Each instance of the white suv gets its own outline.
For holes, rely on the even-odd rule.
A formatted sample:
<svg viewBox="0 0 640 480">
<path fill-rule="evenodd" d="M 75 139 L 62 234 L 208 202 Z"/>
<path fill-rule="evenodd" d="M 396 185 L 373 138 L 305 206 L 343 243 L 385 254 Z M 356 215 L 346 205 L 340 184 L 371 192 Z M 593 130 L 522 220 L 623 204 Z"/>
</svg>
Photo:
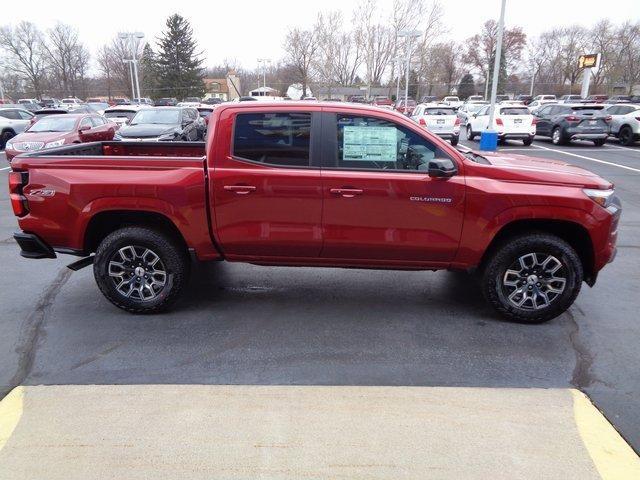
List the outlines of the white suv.
<svg viewBox="0 0 640 480">
<path fill-rule="evenodd" d="M 608 107 L 604 112 L 612 117 L 609 123 L 610 129 L 609 134 L 619 139 L 622 145 L 630 146 L 636 141 L 640 140 L 640 105 L 630 104 L 619 104 Z"/>
<path fill-rule="evenodd" d="M 496 105 L 495 118 L 496 129 L 498 133 L 498 139 L 502 142 L 507 139 L 521 139 L 526 147 L 531 145 L 535 135 L 537 119 L 531 114 L 527 107 L 516 105 Z M 477 112 L 471 115 L 467 124 L 467 139 L 472 140 L 489 126 L 489 121 L 490 105 L 487 105 Z"/>
<path fill-rule="evenodd" d="M 455 108 L 459 108 L 462 104 L 464 102 L 460 101 L 460 100 L 458 96 L 445 96 L 442 102 L 450 106 Z"/>
<path fill-rule="evenodd" d="M 460 127 L 460 118 L 457 117 L 456 110 L 452 106 L 441 104 L 420 104 L 413 111 L 411 118 L 413 120 L 426 129 L 442 138 L 448 139 L 453 146 L 457 145 L 459 139 Z"/>
</svg>

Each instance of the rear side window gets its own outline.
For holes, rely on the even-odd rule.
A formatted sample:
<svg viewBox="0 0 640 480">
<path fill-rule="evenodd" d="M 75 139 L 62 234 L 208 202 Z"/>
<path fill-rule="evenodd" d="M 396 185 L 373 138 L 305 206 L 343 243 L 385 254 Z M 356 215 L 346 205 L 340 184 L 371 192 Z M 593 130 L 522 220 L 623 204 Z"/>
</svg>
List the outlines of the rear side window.
<svg viewBox="0 0 640 480">
<path fill-rule="evenodd" d="M 311 113 L 304 113 L 293 112 L 289 113 L 261 113 L 237 114 L 234 129 L 233 156 L 261 163 L 280 166 L 297 167 L 306 167 L 310 165 L 310 147 Z"/>
<path fill-rule="evenodd" d="M 527 107 L 509 107 L 507 108 L 502 108 L 500 111 L 501 115 L 529 115 L 530 113 Z"/>
<path fill-rule="evenodd" d="M 1 111 L 1 116 L 8 119 L 18 120 L 21 119 L 21 118 L 17 110 L 5 110 Z"/>
</svg>

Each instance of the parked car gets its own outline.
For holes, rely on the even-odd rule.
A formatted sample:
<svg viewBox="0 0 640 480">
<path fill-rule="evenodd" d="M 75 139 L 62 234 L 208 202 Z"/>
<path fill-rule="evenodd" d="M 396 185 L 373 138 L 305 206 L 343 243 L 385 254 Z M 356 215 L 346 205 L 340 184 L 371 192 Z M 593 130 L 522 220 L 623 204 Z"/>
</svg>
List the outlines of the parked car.
<svg viewBox="0 0 640 480">
<path fill-rule="evenodd" d="M 178 102 L 176 98 L 161 98 L 155 101 L 155 106 L 176 106 Z"/>
<path fill-rule="evenodd" d="M 124 126 L 129 124 L 136 114 L 143 108 L 146 106 L 138 105 L 122 105 L 120 106 L 113 106 L 105 109 L 104 113 L 104 117 L 115 123 L 120 127 Z"/>
<path fill-rule="evenodd" d="M 128 98 L 122 97 L 118 98 L 113 98 L 111 105 L 114 106 L 131 105 L 131 101 Z"/>
<path fill-rule="evenodd" d="M 445 104 L 456 109 L 460 107 L 463 103 L 457 96 L 445 96 L 441 102 Z"/>
<path fill-rule="evenodd" d="M 521 94 L 522 95 L 518 95 L 516 98 L 517 101 L 522 101 L 524 105 L 528 105 L 533 101 L 533 97 L 531 95 L 527 95 Z"/>
<path fill-rule="evenodd" d="M 505 101 L 509 101 L 510 99 L 511 98 L 507 95 L 496 95 L 496 103 L 499 103 Z"/>
<path fill-rule="evenodd" d="M 556 95 L 548 94 L 541 94 L 543 95 L 538 95 L 533 98 L 533 101 L 552 101 L 556 102 L 557 100 Z"/>
<path fill-rule="evenodd" d="M 456 111 L 457 115 L 460 120 L 461 127 L 466 127 L 467 123 L 468 125 L 469 118 L 472 114 L 476 113 L 482 109 L 489 102 L 484 102 L 470 103 L 466 103 Z"/>
<path fill-rule="evenodd" d="M 553 144 L 558 145 L 566 144 L 575 139 L 591 140 L 595 146 L 603 146 L 609 133 L 608 117 L 605 112 L 603 104 L 556 104 L 543 106 L 535 115 L 537 119 L 536 135 L 551 137 Z"/>
<path fill-rule="evenodd" d="M 393 102 L 389 97 L 383 96 L 375 96 L 371 104 L 381 108 L 383 108 L 393 110 Z"/>
<path fill-rule="evenodd" d="M 575 103 L 581 101 L 582 99 L 581 95 L 572 94 L 568 94 L 566 95 L 562 95 L 558 101 L 558 103 Z"/>
<path fill-rule="evenodd" d="M 406 115 L 410 117 L 413 111 L 416 106 L 416 102 L 412 99 L 407 99 L 405 108 L 405 100 L 401 99 L 395 103 L 394 108 L 396 111 Z"/>
<path fill-rule="evenodd" d="M 223 100 L 220 98 L 210 97 L 212 98 L 205 98 L 202 102 L 203 104 L 210 105 L 217 105 L 223 103 Z"/>
<path fill-rule="evenodd" d="M 241 102 L 254 101 L 258 101 L 257 98 L 256 98 L 252 96 L 241 96 L 234 100 L 234 102 Z"/>
<path fill-rule="evenodd" d="M 604 103 L 609 99 L 608 95 L 598 94 L 593 94 L 595 95 L 590 95 L 583 101 L 586 103 Z"/>
<path fill-rule="evenodd" d="M 456 110 L 453 106 L 436 104 L 421 104 L 416 106 L 411 116 L 412 119 L 421 126 L 440 137 L 450 141 L 451 145 L 457 145 L 459 140 L 460 126 L 460 120 L 456 114 Z"/>
<path fill-rule="evenodd" d="M 70 98 L 65 98 L 61 100 L 60 105 L 60 107 L 66 108 L 70 110 L 79 106 L 83 104 L 82 100 L 79 99 L 74 97 L 68 97 Z"/>
<path fill-rule="evenodd" d="M 631 103 L 631 99 L 632 97 L 628 95 L 615 95 L 610 97 L 607 101 L 607 103 Z"/>
<path fill-rule="evenodd" d="M 366 103 L 366 99 L 364 95 L 350 95 L 347 99 L 348 102 L 355 103 Z"/>
<path fill-rule="evenodd" d="M 317 98 L 313 96 L 308 96 L 303 98 L 300 100 L 307 101 L 317 101 Z"/>
<path fill-rule="evenodd" d="M 515 105 L 495 105 L 495 124 L 499 141 L 503 142 L 509 139 L 520 139 L 526 147 L 532 144 L 536 131 L 536 120 L 527 107 Z M 471 114 L 466 127 L 466 135 L 468 140 L 472 140 L 489 126 L 490 110 L 490 105 L 486 105 L 476 113 Z"/>
<path fill-rule="evenodd" d="M 191 107 L 156 107 L 152 108 L 141 108 L 127 125 L 122 127 L 116 134 L 114 140 L 171 141 L 203 141 L 206 129 L 206 125 L 196 109 Z"/>
<path fill-rule="evenodd" d="M 117 126 L 96 114 L 68 114 L 64 115 L 54 115 L 44 117 L 23 132 L 17 135 L 6 143 L 6 157 L 10 162 L 17 154 L 77 143 L 112 140 Z"/>
<path fill-rule="evenodd" d="M 472 95 L 467 98 L 466 103 L 476 103 L 483 102 L 485 101 L 483 96 L 481 95 Z"/>
<path fill-rule="evenodd" d="M 25 130 L 30 125 L 30 121 L 33 116 L 32 113 L 20 107 L 8 107 L 4 105 L 0 105 L 0 149 L 4 149 L 6 144 L 9 140 Z"/>
<path fill-rule="evenodd" d="M 69 110 L 65 108 L 59 107 L 54 107 L 50 108 L 43 108 L 34 112 L 32 112 L 33 116 L 30 121 L 30 124 L 33 124 L 45 116 L 54 115 L 68 114 Z"/>
<path fill-rule="evenodd" d="M 433 103 L 438 101 L 438 97 L 436 96 L 429 95 L 427 96 L 423 96 L 421 99 L 421 103 Z"/>
<path fill-rule="evenodd" d="M 204 144 L 128 142 L 65 147 L 26 154 L 14 159 L 9 178 L 11 204 L 21 231 L 14 236 L 25 258 L 53 258 L 57 252 L 81 256 L 74 269 L 93 264 L 94 277 L 105 297 L 119 308 L 138 314 L 168 309 L 188 287 L 191 258 L 271 265 L 403 269 L 477 270 L 484 296 L 499 313 L 515 321 L 537 323 L 556 317 L 572 305 L 584 281 L 593 286 L 600 270 L 614 259 L 621 205 L 610 181 L 564 162 L 496 152 L 482 154 L 455 148 L 400 114 L 369 106 L 290 102 L 257 102 L 252 104 L 228 103 L 219 107 L 212 118 L 217 133 Z M 311 128 L 320 112 L 325 128 Z"/>
<path fill-rule="evenodd" d="M 154 103 L 152 99 L 147 97 L 142 97 L 144 98 L 134 98 L 132 102 L 134 104 L 141 105 L 154 106 Z"/>
<path fill-rule="evenodd" d="M 556 100 L 533 100 L 528 106 L 529 109 L 531 113 L 535 114 L 539 109 L 545 105 L 550 104 L 557 104 Z"/>
<path fill-rule="evenodd" d="M 609 134 L 619 139 L 621 144 L 627 146 L 633 145 L 636 141 L 640 140 L 640 105 L 634 104 L 620 104 L 613 105 L 605 109 L 603 113 L 611 117 L 609 124 Z"/>
<path fill-rule="evenodd" d="M 47 108 L 58 107 L 60 103 L 60 100 L 56 98 L 43 97 L 41 100 L 40 104 L 42 105 L 42 108 Z"/>
</svg>

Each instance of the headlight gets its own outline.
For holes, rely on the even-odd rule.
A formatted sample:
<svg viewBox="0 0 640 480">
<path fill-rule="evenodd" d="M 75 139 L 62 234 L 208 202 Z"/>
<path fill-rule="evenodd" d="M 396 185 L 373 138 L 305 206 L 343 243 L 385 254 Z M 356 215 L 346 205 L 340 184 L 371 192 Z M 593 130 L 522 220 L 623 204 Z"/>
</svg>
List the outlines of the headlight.
<svg viewBox="0 0 640 480">
<path fill-rule="evenodd" d="M 13 149 L 13 144 L 11 140 L 8 140 L 5 145 L 5 149 Z"/>
<path fill-rule="evenodd" d="M 62 146 L 65 142 L 65 139 L 61 139 L 59 140 L 50 142 L 45 144 L 44 148 L 50 148 Z"/>
<path fill-rule="evenodd" d="M 614 189 L 603 190 L 593 189 L 583 189 L 583 191 L 588 197 L 601 206 L 606 209 L 614 213 L 621 208 L 621 203 L 619 199 L 615 194 Z"/>
</svg>

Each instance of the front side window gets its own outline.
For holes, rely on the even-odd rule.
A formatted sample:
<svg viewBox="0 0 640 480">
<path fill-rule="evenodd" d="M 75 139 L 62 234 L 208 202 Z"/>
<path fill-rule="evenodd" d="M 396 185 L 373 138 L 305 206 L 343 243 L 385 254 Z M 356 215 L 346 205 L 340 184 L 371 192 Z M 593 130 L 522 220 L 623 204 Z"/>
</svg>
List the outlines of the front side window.
<svg viewBox="0 0 640 480">
<path fill-rule="evenodd" d="M 238 114 L 235 119 L 233 149 L 233 156 L 261 163 L 280 166 L 297 167 L 306 167 L 310 165 L 310 147 L 311 113 L 291 112 L 289 113 L 256 113 Z"/>
<path fill-rule="evenodd" d="M 373 117 L 343 115 L 337 114 L 337 147 L 335 167 L 342 169 L 350 169 L 416 171 L 427 170 L 429 161 L 435 158 L 448 158 L 445 154 L 433 143 L 414 132 L 389 121 Z"/>
</svg>

